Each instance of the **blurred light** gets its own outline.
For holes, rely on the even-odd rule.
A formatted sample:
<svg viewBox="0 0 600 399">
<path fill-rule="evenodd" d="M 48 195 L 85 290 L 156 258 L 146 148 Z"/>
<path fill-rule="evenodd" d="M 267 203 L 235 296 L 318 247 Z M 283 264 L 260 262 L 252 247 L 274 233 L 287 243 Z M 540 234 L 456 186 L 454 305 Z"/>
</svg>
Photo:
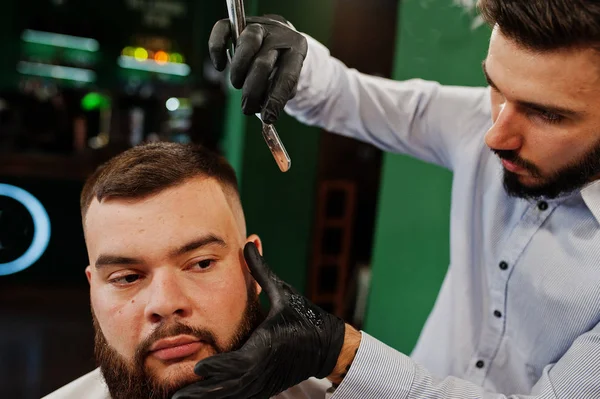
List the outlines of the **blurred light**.
<svg viewBox="0 0 600 399">
<path fill-rule="evenodd" d="M 96 136 L 90 138 L 88 142 L 88 145 L 93 149 L 99 149 L 105 147 L 109 142 L 109 137 L 107 133 L 101 133 Z"/>
<path fill-rule="evenodd" d="M 148 51 L 143 48 L 139 47 L 135 49 L 134 54 L 135 59 L 139 61 L 144 61 L 148 59 Z"/>
<path fill-rule="evenodd" d="M 169 98 L 166 102 L 166 107 L 168 110 L 172 112 L 177 110 L 178 108 L 179 110 L 180 103 L 179 99 L 175 98 Z"/>
<path fill-rule="evenodd" d="M 14 199 L 23 205 L 30 214 L 33 221 L 34 229 L 33 239 L 27 250 L 18 258 L 12 261 L 5 263 L 0 263 L 0 275 L 8 275 L 16 273 L 28 268 L 32 265 L 43 255 L 46 250 L 50 240 L 51 230 L 50 220 L 47 211 L 39 200 L 27 191 L 15 186 L 4 184 L 0 184 L 0 196 L 5 196 Z"/>
<path fill-rule="evenodd" d="M 84 96 L 81 102 L 81 106 L 84 110 L 89 111 L 100 109 L 105 109 L 110 107 L 110 99 L 106 96 L 96 92 L 90 92 Z"/>
<path fill-rule="evenodd" d="M 91 111 L 91 110 L 99 108 L 102 102 L 102 98 L 100 94 L 99 93 L 91 92 L 84 96 L 81 102 L 81 105 L 84 110 Z"/>
<path fill-rule="evenodd" d="M 179 64 L 170 62 L 162 63 L 160 64 L 153 60 L 144 61 L 140 61 L 135 58 L 126 56 L 120 56 L 117 63 L 123 68 L 137 70 L 146 71 L 179 76 L 188 76 L 191 70 L 188 64 Z"/>
<path fill-rule="evenodd" d="M 54 65 L 22 61 L 17 64 L 17 71 L 22 74 L 66 80 L 77 81 L 79 82 L 90 83 L 94 82 L 96 78 L 95 72 L 87 69 L 78 68 Z"/>
<path fill-rule="evenodd" d="M 155 55 L 154 58 L 156 62 L 160 64 L 164 64 L 168 62 L 169 60 L 169 56 L 166 52 L 162 51 L 158 51 Z"/>
<path fill-rule="evenodd" d="M 135 54 L 135 49 L 132 47 L 125 47 L 122 51 L 122 55 L 133 57 Z"/>
<path fill-rule="evenodd" d="M 30 43 L 54 46 L 55 47 L 60 47 L 95 52 L 99 50 L 99 44 L 97 40 L 89 38 L 80 37 L 47 32 L 26 29 L 23 33 L 21 37 L 23 41 Z"/>
<path fill-rule="evenodd" d="M 184 59 L 182 55 L 178 53 L 172 53 L 169 58 L 170 60 L 170 62 L 177 63 L 183 63 L 184 61 Z"/>
</svg>

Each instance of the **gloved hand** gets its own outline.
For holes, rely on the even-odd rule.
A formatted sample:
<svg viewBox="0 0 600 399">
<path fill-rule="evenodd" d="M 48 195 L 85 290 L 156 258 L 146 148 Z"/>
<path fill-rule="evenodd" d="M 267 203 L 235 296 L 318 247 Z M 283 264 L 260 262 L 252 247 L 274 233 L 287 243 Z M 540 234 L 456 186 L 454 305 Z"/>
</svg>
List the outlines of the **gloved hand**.
<svg viewBox="0 0 600 399">
<path fill-rule="evenodd" d="M 299 294 L 289 285 L 281 280 L 269 269 L 253 243 L 247 243 L 244 249 L 244 256 L 253 276 L 266 292 L 271 303 L 271 309 L 266 319 L 253 333 L 244 345 L 237 351 L 215 355 L 197 363 L 194 370 L 201 380 L 177 392 L 173 399 L 217 399 L 224 398 L 247 399 L 251 398 L 262 399 L 269 398 L 311 377 L 324 378 L 332 373 L 343 345 L 345 333 L 345 323 L 340 319 L 324 311 Z"/>
<path fill-rule="evenodd" d="M 296 31 L 286 20 L 279 16 L 248 17 L 246 27 L 238 38 L 231 66 L 231 82 L 234 87 L 242 90 L 242 110 L 247 116 L 260 112 L 264 122 L 270 124 L 276 121 L 289 100 L 295 96 L 299 77 L 308 49 L 306 38 Z M 217 22 L 212 31 L 209 40 L 209 49 L 211 60 L 218 71 L 224 71 L 228 61 L 226 52 L 232 33 L 229 19 L 225 19 Z"/>
</svg>

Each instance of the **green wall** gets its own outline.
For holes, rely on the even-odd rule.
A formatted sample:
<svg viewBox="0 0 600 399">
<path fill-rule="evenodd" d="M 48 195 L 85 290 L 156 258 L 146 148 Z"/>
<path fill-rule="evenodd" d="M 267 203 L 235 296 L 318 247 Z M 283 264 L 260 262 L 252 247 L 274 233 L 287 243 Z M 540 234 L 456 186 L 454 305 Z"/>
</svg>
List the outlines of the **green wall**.
<svg viewBox="0 0 600 399">
<path fill-rule="evenodd" d="M 404 353 L 410 353 L 433 305 L 449 263 L 449 224 L 451 172 L 401 155 L 385 154 L 375 240 L 372 283 L 364 330 Z M 446 84 L 471 86 L 485 84 L 481 69 L 481 61 L 485 58 L 490 30 L 485 26 L 473 27 L 474 14 L 454 5 L 452 0 L 405 0 L 400 8 L 394 79 L 400 80 L 418 77 Z"/>
<path fill-rule="evenodd" d="M 320 129 L 305 126 L 284 114 L 276 124 L 280 136 L 292 160 L 291 171 L 284 173 L 280 172 L 262 137 L 260 121 L 254 117 L 241 117 L 240 92 L 234 92 L 230 98 L 226 123 L 227 127 L 223 150 L 240 175 L 242 201 L 246 215 L 249 234 L 256 233 L 262 238 L 265 249 L 265 257 L 272 269 L 284 280 L 302 292 L 305 290 L 310 257 L 312 232 L 315 204 L 316 178 Z M 256 15 L 279 14 L 291 21 L 297 29 L 307 33 L 325 44 L 329 43 L 333 21 L 333 0 L 309 0 L 297 1 L 255 0 Z M 251 13 L 248 1 L 246 7 L 247 15 Z"/>
</svg>

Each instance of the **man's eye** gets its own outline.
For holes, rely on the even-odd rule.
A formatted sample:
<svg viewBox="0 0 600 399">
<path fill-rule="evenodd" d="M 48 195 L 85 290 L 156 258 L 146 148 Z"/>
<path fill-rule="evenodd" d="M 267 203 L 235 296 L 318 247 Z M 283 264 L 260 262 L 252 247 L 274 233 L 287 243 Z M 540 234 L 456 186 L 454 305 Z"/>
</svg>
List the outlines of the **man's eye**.
<svg viewBox="0 0 600 399">
<path fill-rule="evenodd" d="M 140 276 L 139 274 L 131 274 L 113 279 L 112 278 L 109 282 L 112 284 L 119 285 L 126 285 L 131 284 L 139 280 Z"/>
<path fill-rule="evenodd" d="M 552 112 L 541 110 L 537 110 L 533 113 L 544 121 L 548 123 L 558 123 L 562 121 L 564 119 L 563 116 L 557 114 Z"/>
<path fill-rule="evenodd" d="M 215 260 L 209 259 L 205 260 L 203 260 L 195 263 L 191 266 L 194 267 L 196 267 L 196 265 L 199 269 L 204 270 L 209 268 L 213 265 L 214 261 Z"/>
</svg>

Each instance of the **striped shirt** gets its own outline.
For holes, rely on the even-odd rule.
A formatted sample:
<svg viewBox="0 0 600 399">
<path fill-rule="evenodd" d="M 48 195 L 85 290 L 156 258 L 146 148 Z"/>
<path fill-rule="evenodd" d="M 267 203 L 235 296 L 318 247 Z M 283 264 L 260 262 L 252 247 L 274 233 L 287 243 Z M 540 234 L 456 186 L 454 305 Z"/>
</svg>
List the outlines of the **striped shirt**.
<svg viewBox="0 0 600 399">
<path fill-rule="evenodd" d="M 534 398 L 553 399 L 600 398 L 600 180 L 577 192 L 556 199 L 536 203 L 507 196 L 502 185 L 502 167 L 498 159 L 485 145 L 483 137 L 492 124 L 488 88 L 449 87 L 421 80 L 399 82 L 363 75 L 331 57 L 327 49 L 309 37 L 309 50 L 300 79 L 297 96 L 287 105 L 286 111 L 304 123 L 320 126 L 330 131 L 371 143 L 386 151 L 407 154 L 453 171 L 451 226 L 451 263 L 436 303 L 411 358 L 364 334 L 357 356 L 348 374 L 332 397 L 357 399 Z"/>
</svg>

